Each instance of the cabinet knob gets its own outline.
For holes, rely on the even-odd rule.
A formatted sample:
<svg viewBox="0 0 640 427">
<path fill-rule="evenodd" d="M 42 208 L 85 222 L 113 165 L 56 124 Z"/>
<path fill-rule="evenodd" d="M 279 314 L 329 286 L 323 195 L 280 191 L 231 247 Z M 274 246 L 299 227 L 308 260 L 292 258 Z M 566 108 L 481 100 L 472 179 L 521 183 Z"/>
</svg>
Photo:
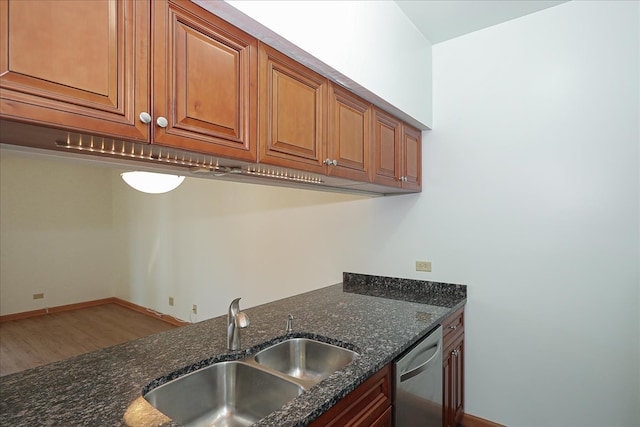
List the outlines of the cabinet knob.
<svg viewBox="0 0 640 427">
<path fill-rule="evenodd" d="M 168 124 L 168 120 L 165 118 L 161 116 L 157 118 L 156 122 L 158 126 L 162 128 L 166 128 Z"/>
<path fill-rule="evenodd" d="M 325 158 L 324 164 L 328 166 L 337 166 L 338 164 L 337 160 L 332 160 L 328 158 L 326 160 Z"/>
<path fill-rule="evenodd" d="M 457 325 L 451 325 L 449 328 L 453 330 L 457 329 Z"/>
<path fill-rule="evenodd" d="M 146 124 L 150 123 L 152 119 L 150 114 L 146 112 L 141 112 L 139 116 L 139 120 L 143 123 Z"/>
<path fill-rule="evenodd" d="M 334 166 L 337 166 L 338 165 L 338 161 L 334 159 L 332 162 L 333 167 Z"/>
</svg>

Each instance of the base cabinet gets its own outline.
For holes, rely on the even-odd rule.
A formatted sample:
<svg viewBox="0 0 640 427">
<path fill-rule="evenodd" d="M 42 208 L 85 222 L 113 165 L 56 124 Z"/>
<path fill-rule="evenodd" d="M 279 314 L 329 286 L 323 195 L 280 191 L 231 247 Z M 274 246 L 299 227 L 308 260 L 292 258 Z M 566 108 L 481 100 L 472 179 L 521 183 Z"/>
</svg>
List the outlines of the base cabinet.
<svg viewBox="0 0 640 427">
<path fill-rule="evenodd" d="M 340 427 L 392 427 L 391 396 L 391 366 L 387 365 L 349 394 L 316 420 L 309 425 L 313 427 L 323 427 L 327 426 Z"/>
<path fill-rule="evenodd" d="M 443 423 L 443 427 L 455 427 L 461 422 L 464 411 L 464 313 L 462 307 L 443 322 Z"/>
</svg>

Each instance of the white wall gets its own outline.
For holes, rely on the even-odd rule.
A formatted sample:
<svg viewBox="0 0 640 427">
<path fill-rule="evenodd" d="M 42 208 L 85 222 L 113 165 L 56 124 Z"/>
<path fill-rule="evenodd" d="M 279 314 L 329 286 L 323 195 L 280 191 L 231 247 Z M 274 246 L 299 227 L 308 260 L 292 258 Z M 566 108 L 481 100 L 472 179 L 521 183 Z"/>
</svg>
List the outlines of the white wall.
<svg viewBox="0 0 640 427">
<path fill-rule="evenodd" d="M 112 263 L 113 243 L 111 232 L 111 170 L 63 161 L 54 161 L 3 150 L 0 159 L 0 315 L 9 314 L 104 298 L 113 296 L 113 267 Z M 34 293 L 44 293 L 46 298 L 37 300 L 31 299 Z"/>
<path fill-rule="evenodd" d="M 424 124 L 431 127 L 433 118 L 432 101 L 432 73 L 431 44 L 417 29 L 394 1 L 368 1 L 364 0 L 348 1 L 260 1 L 234 0 L 227 3 L 259 22 L 313 56 L 330 66 Z"/>
<path fill-rule="evenodd" d="M 639 152 L 639 11 L 637 2 L 572 2 L 434 46 L 434 128 L 426 144 L 425 190 L 419 209 L 423 214 L 425 252 L 434 256 L 434 269 L 442 279 L 458 280 L 469 284 L 466 381 L 467 412 L 511 426 L 640 426 L 639 367 Z"/>
</svg>

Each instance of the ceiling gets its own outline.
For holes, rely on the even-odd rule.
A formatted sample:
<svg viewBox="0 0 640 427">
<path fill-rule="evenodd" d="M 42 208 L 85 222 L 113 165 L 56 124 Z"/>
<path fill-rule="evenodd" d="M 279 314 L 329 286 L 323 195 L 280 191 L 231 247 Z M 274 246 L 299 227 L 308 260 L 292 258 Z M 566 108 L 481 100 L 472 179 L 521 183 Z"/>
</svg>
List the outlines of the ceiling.
<svg viewBox="0 0 640 427">
<path fill-rule="evenodd" d="M 395 0 L 399 6 L 426 38 L 434 44 L 526 15 L 566 2 L 565 1 L 529 0 Z"/>
</svg>

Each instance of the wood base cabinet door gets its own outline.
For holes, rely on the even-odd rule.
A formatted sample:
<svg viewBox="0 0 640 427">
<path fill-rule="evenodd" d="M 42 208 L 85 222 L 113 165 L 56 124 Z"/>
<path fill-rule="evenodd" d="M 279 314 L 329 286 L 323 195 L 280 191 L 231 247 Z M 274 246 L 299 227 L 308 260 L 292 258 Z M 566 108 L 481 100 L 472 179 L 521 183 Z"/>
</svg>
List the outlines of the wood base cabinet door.
<svg viewBox="0 0 640 427">
<path fill-rule="evenodd" d="M 380 110 L 374 108 L 374 113 L 373 148 L 374 152 L 373 159 L 373 182 L 379 184 L 394 187 L 401 187 L 401 181 L 399 180 L 400 156 L 400 146 L 401 128 L 402 124 L 400 120 Z"/>
<path fill-rule="evenodd" d="M 66 0 L 0 0 L 0 116 L 7 119 L 41 125 L 59 127 L 80 132 L 95 133 L 134 140 L 149 141 L 149 127 L 138 119 L 139 112 L 148 111 L 149 101 L 148 74 L 149 2 L 133 0 L 96 0 L 88 1 Z"/>
<path fill-rule="evenodd" d="M 153 135 L 152 142 L 156 144 L 219 156 L 251 161 L 256 161 L 257 85 L 257 40 L 189 1 L 180 0 L 158 0 L 153 2 Z"/>
<path fill-rule="evenodd" d="M 344 178 L 365 182 L 369 180 L 371 117 L 371 105 L 365 101 L 342 88 L 334 84 L 330 84 L 329 105 L 329 137 L 325 162 L 327 166 L 327 174 Z"/>
<path fill-rule="evenodd" d="M 325 173 L 324 159 L 327 112 L 327 79 L 301 65 L 274 49 L 261 43 L 259 49 L 259 106 L 260 138 L 259 161 L 276 166 L 290 167 L 310 172 Z"/>
<path fill-rule="evenodd" d="M 443 353 L 443 427 L 456 427 L 461 421 L 464 414 L 464 333 L 462 312 L 457 316 L 452 316 L 442 324 L 446 334 L 449 331 L 448 338 L 445 334 L 443 341 L 444 352 Z"/>
</svg>

